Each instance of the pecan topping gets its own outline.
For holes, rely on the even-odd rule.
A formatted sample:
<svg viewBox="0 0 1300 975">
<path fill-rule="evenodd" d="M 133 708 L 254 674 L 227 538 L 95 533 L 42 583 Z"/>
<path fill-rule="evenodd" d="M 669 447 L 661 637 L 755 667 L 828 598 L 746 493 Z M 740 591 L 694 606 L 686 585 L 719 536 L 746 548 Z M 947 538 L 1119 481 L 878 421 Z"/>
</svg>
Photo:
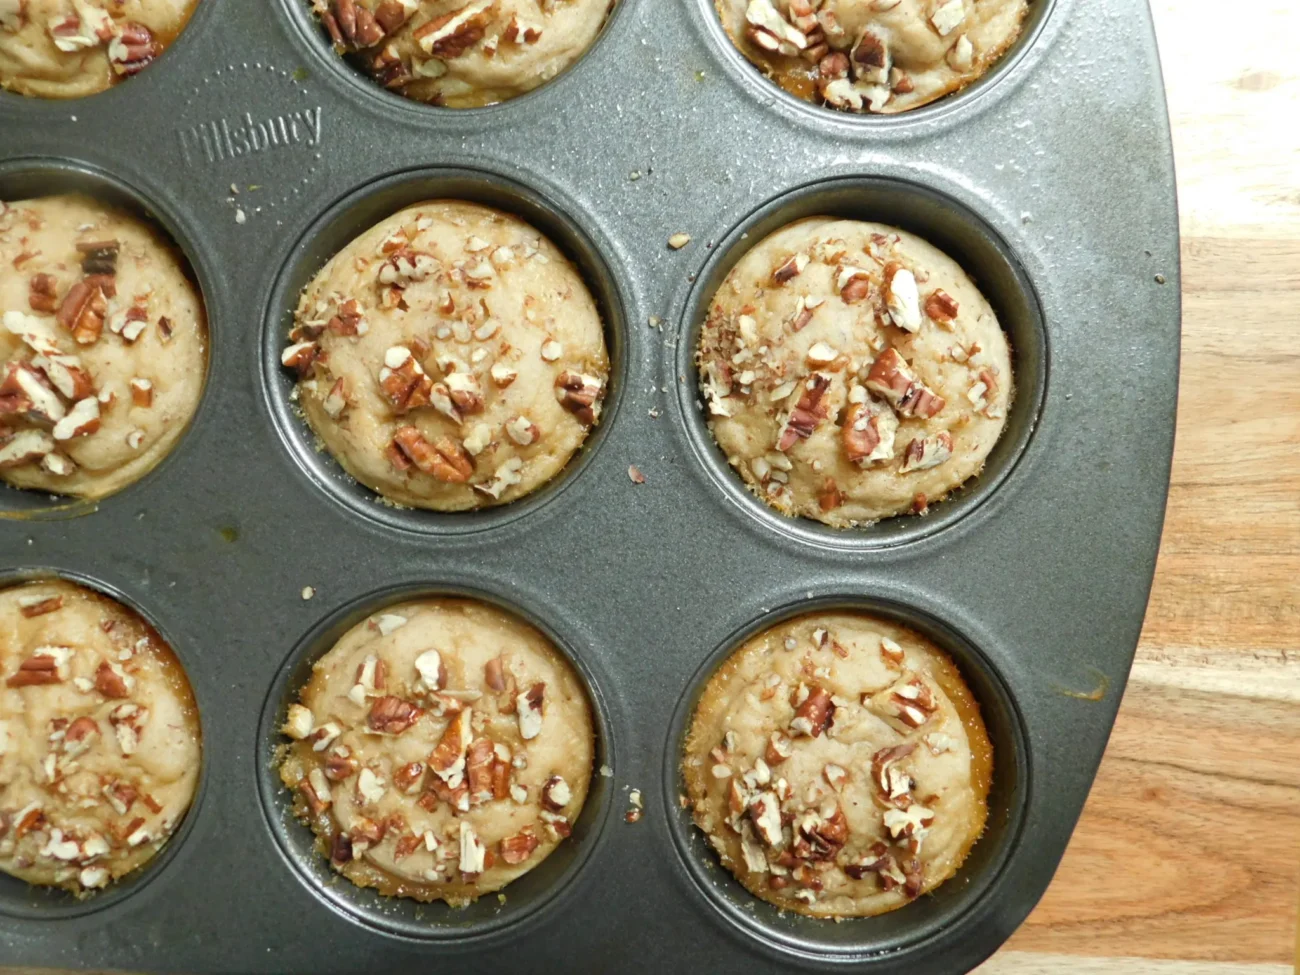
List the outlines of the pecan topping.
<svg viewBox="0 0 1300 975">
<path fill-rule="evenodd" d="M 330 854 L 331 863 L 338 868 L 353 860 L 353 846 L 351 838 L 341 830 L 334 832 L 331 845 Z"/>
<path fill-rule="evenodd" d="M 817 738 L 832 724 L 834 708 L 829 691 L 815 684 L 809 690 L 808 696 L 797 707 L 789 728 L 796 734 Z"/>
<path fill-rule="evenodd" d="M 846 414 L 841 433 L 841 439 L 847 457 L 851 462 L 864 466 L 873 462 L 892 458 L 894 454 L 894 444 L 898 423 L 894 414 L 887 409 L 880 409 L 869 403 L 851 404 Z"/>
<path fill-rule="evenodd" d="M 71 332 L 74 339 L 80 345 L 95 344 L 103 329 L 108 299 L 116 292 L 110 276 L 94 275 L 74 284 L 65 297 L 57 313 L 58 322 Z"/>
<path fill-rule="evenodd" d="M 121 76 L 132 76 L 145 68 L 162 53 L 162 46 L 157 42 L 149 28 L 137 22 L 130 22 L 123 25 L 118 35 L 109 44 L 108 53 L 114 72 Z"/>
<path fill-rule="evenodd" d="M 367 724 L 372 730 L 387 734 L 400 735 L 413 726 L 423 715 L 423 710 L 399 697 L 389 695 L 377 699 L 372 705 L 367 718 Z"/>
<path fill-rule="evenodd" d="M 300 378 L 305 378 L 310 374 L 315 363 L 325 361 L 327 355 L 315 342 L 303 341 L 289 346 L 282 352 L 281 359 L 283 367 L 295 370 Z"/>
<path fill-rule="evenodd" d="M 385 33 L 372 11 L 352 0 L 334 0 L 331 19 L 336 29 L 330 33 L 337 33 L 336 42 L 341 42 L 342 46 L 360 49 L 373 46 L 383 40 Z"/>
<path fill-rule="evenodd" d="M 6 435 L 3 428 L 0 428 L 0 469 L 18 466 L 49 456 L 55 447 L 53 439 L 42 430 L 22 430 L 12 434 Z"/>
<path fill-rule="evenodd" d="M 21 663 L 17 672 L 6 680 L 6 685 L 10 687 L 18 687 L 61 683 L 66 677 L 66 663 L 71 654 L 70 649 L 59 647 L 41 648 Z"/>
<path fill-rule="evenodd" d="M 382 391 L 395 412 L 401 414 L 430 404 L 433 387 L 433 382 L 410 350 L 404 346 L 394 346 L 385 353 L 384 364 L 379 373 L 379 380 Z"/>
<path fill-rule="evenodd" d="M 473 474 L 473 464 L 472 459 L 462 445 L 449 437 L 444 436 L 431 443 L 414 427 L 406 426 L 398 429 L 394 436 L 393 445 L 401 456 L 425 473 L 447 483 L 466 483 Z"/>
<path fill-rule="evenodd" d="M 20 597 L 18 601 L 21 613 L 24 617 L 32 618 L 50 613 L 59 610 L 63 604 L 63 595 L 40 595 L 24 597 Z"/>
<path fill-rule="evenodd" d="M 51 314 L 57 311 L 58 305 L 55 278 L 47 273 L 40 273 L 33 276 L 29 282 L 29 307 L 33 310 Z"/>
<path fill-rule="evenodd" d="M 540 843 L 539 839 L 533 834 L 530 827 L 525 827 L 521 833 L 501 839 L 500 848 L 502 860 L 508 865 L 517 865 L 526 861 L 538 847 Z"/>
<path fill-rule="evenodd" d="M 804 254 L 794 254 L 773 271 L 772 278 L 775 284 L 784 284 L 801 274 L 809 262 L 809 257 Z"/>
<path fill-rule="evenodd" d="M 95 688 L 105 697 L 111 699 L 123 699 L 129 696 L 130 690 L 125 676 L 107 661 L 101 661 L 95 675 Z"/>
<path fill-rule="evenodd" d="M 466 707 L 454 717 L 449 722 L 429 759 L 429 766 L 449 787 L 455 788 L 461 785 L 466 764 L 466 756 L 471 730 L 472 709 Z"/>
<path fill-rule="evenodd" d="M 324 774 L 329 781 L 337 782 L 346 780 L 357 772 L 358 762 L 349 755 L 341 755 L 332 752 L 325 761 Z"/>
<path fill-rule="evenodd" d="M 76 245 L 76 250 L 82 255 L 81 266 L 83 272 L 88 275 L 115 275 L 116 265 L 120 249 L 120 242 L 114 239 L 102 241 L 81 242 Z"/>
<path fill-rule="evenodd" d="M 416 30 L 413 36 L 420 48 L 428 55 L 442 59 L 452 59 L 462 55 L 481 40 L 496 11 L 496 0 L 479 0 L 435 19 Z"/>
<path fill-rule="evenodd" d="M 776 449 L 782 452 L 789 450 L 799 439 L 808 439 L 827 414 L 827 408 L 822 401 L 831 381 L 829 377 L 819 373 L 813 373 L 804 384 L 804 389 L 795 407 L 791 411 L 778 438 Z"/>
<path fill-rule="evenodd" d="M 833 860 L 846 843 L 848 836 L 848 823 L 843 811 L 837 804 L 829 816 L 823 816 L 819 811 L 809 810 L 797 820 L 797 834 L 792 851 L 797 858 L 816 862 Z"/>
<path fill-rule="evenodd" d="M 886 799 L 896 803 L 901 800 L 905 806 L 910 803 L 910 794 L 913 784 L 909 775 L 897 767 L 897 763 L 910 756 L 916 748 L 914 741 L 878 750 L 872 757 L 872 777 L 881 790 Z"/>
<path fill-rule="evenodd" d="M 948 432 L 944 431 L 932 437 L 918 438 L 911 441 L 905 451 L 903 464 L 900 470 L 904 473 L 932 468 L 944 463 L 952 456 L 953 441 Z"/>
<path fill-rule="evenodd" d="M 553 812 L 560 812 L 567 806 L 572 799 L 572 792 L 570 787 L 560 775 L 553 775 L 544 783 L 541 793 L 541 799 L 543 807 Z"/>
<path fill-rule="evenodd" d="M 504 691 L 506 687 L 504 667 L 504 660 L 502 656 L 497 656 L 488 661 L 485 666 L 485 681 L 490 690 L 498 693 Z"/>
<path fill-rule="evenodd" d="M 495 759 L 495 750 L 493 742 L 487 738 L 478 738 L 473 741 L 467 753 L 466 775 L 471 801 L 483 801 L 493 796 L 492 770 Z"/>
<path fill-rule="evenodd" d="M 603 380 L 593 376 L 567 371 L 559 376 L 556 382 L 557 398 L 563 407 L 573 414 L 583 425 L 590 426 L 595 423 L 599 415 L 599 402 L 603 394 Z"/>
<path fill-rule="evenodd" d="M 896 326 L 912 333 L 919 331 L 922 323 L 917 284 L 914 274 L 897 262 L 892 262 L 885 267 L 885 294 L 886 304 L 892 320 Z"/>
<path fill-rule="evenodd" d="M 426 766 L 421 762 L 416 761 L 405 764 L 396 770 L 393 774 L 393 784 L 401 793 L 413 793 L 418 791 L 423 780 Z"/>
<path fill-rule="evenodd" d="M 409 6 L 401 0 L 383 0 L 374 11 L 375 19 L 382 30 L 387 34 L 391 35 L 403 26 L 414 12 L 414 6 Z"/>
<path fill-rule="evenodd" d="M 885 399 L 895 407 L 901 415 L 929 418 L 940 412 L 946 405 L 946 401 L 920 382 L 897 350 L 891 347 L 882 352 L 870 368 L 865 384 L 867 389 Z"/>
<path fill-rule="evenodd" d="M 889 892 L 905 885 L 906 877 L 899 868 L 897 861 L 893 855 L 887 852 L 887 846 L 883 843 L 875 843 L 869 852 L 862 855 L 843 867 L 845 874 L 854 879 L 862 880 L 870 873 L 878 874 L 883 890 Z"/>
<path fill-rule="evenodd" d="M 780 732 L 773 732 L 769 737 L 765 750 L 764 757 L 767 765 L 775 767 L 783 762 L 793 754 L 793 742 L 788 736 Z"/>
<path fill-rule="evenodd" d="M 949 326 L 955 319 L 959 310 L 958 302 L 941 289 L 937 289 L 927 298 L 924 308 L 925 314 L 938 325 Z"/>
<path fill-rule="evenodd" d="M 543 721 L 543 707 L 545 686 L 545 682 L 537 682 L 516 696 L 516 703 L 520 736 L 526 740 L 536 738 L 540 733 Z"/>
</svg>

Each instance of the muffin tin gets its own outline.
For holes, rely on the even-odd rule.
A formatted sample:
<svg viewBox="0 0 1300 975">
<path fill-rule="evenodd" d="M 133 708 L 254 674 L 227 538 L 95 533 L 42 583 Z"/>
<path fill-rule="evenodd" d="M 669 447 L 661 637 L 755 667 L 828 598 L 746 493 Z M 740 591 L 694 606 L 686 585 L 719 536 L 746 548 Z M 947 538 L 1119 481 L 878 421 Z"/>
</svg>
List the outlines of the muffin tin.
<svg viewBox="0 0 1300 975">
<path fill-rule="evenodd" d="M 217 973 L 614 970 L 964 972 L 997 949 L 1042 895 L 1070 836 L 1105 745 L 1137 641 L 1157 551 L 1173 438 L 1179 335 L 1178 241 L 1169 137 L 1149 13 L 1125 0 L 1036 0 L 1022 40 L 990 75 L 964 92 L 901 117 L 845 117 L 792 99 L 758 76 L 724 36 L 707 0 L 621 0 L 599 41 L 575 66 L 544 88 L 502 106 L 458 112 L 411 104 L 377 89 L 329 51 L 303 0 L 204 0 L 183 37 L 148 71 L 107 93 L 71 103 L 0 96 L 0 200 L 82 188 L 154 216 L 187 254 L 207 303 L 211 342 L 207 388 L 195 420 L 173 454 L 142 481 L 97 505 L 0 490 L 0 567 L 5 579 L 59 572 L 133 605 L 168 638 L 188 672 L 203 719 L 205 767 L 198 800 L 163 854 L 131 880 L 82 902 L 0 878 L 1 965 Z M 604 312 L 614 371 L 602 424 L 556 482 L 526 500 L 469 516 L 389 508 L 343 476 L 294 414 L 278 358 L 299 287 L 347 237 L 404 204 L 433 196 L 463 196 L 514 211 L 546 233 L 580 266 Z M 840 533 L 778 517 L 745 491 L 708 438 L 690 359 L 708 294 L 746 247 L 783 222 L 818 211 L 897 223 L 947 250 L 975 276 L 1012 336 L 1019 390 L 1005 435 L 982 478 L 924 516 Z M 338 879 L 314 854 L 271 770 L 282 712 L 313 659 L 361 615 L 415 594 L 450 592 L 493 600 L 538 625 L 571 657 L 593 696 L 603 765 L 572 839 L 528 876 L 465 911 L 380 898 Z M 711 856 L 678 801 L 680 743 L 696 695 L 718 661 L 759 628 L 816 605 L 864 607 L 916 625 L 955 657 L 981 701 L 998 756 L 989 828 L 958 877 L 890 916 L 837 924 L 780 914 L 749 896 Z M 633 788 L 644 798 L 640 822 L 625 821 Z M 678 231 L 693 237 L 680 252 L 665 244 Z"/>
</svg>

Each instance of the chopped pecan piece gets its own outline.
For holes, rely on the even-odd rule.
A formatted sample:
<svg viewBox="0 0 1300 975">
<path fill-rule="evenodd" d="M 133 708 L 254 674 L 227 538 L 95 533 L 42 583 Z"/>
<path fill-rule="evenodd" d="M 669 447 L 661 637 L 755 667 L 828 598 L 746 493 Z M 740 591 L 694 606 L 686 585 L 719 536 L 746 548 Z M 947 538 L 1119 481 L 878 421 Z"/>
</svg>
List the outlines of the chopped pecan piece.
<svg viewBox="0 0 1300 975">
<path fill-rule="evenodd" d="M 455 788 L 462 783 L 471 731 L 472 708 L 465 708 L 454 716 L 449 722 L 429 759 L 429 766 L 449 787 Z"/>
<path fill-rule="evenodd" d="M 814 373 L 805 381 L 803 391 L 796 405 L 791 411 L 784 424 L 777 440 L 776 449 L 782 452 L 788 451 L 799 439 L 808 439 L 827 414 L 827 407 L 822 401 L 831 381 L 829 377 L 819 373 Z"/>
<path fill-rule="evenodd" d="M 380 386 L 386 398 L 396 413 L 401 414 L 430 404 L 434 384 L 409 348 L 402 346 L 393 346 L 385 353 L 384 364 L 379 373 Z"/>
<path fill-rule="evenodd" d="M 107 298 L 116 293 L 111 275 L 92 275 L 73 285 L 61 304 L 56 316 L 60 324 L 70 331 L 76 343 L 82 345 L 93 345 L 99 338 L 103 328 L 107 309 Z"/>
<path fill-rule="evenodd" d="M 540 735 L 543 722 L 543 713 L 545 682 L 535 682 L 525 691 L 517 695 L 516 702 L 519 728 L 521 737 L 528 741 Z"/>
<path fill-rule="evenodd" d="M 57 312 L 58 306 L 55 278 L 47 273 L 38 273 L 29 280 L 29 294 L 28 299 L 29 307 L 33 310 L 51 314 Z"/>
<path fill-rule="evenodd" d="M 919 380 L 897 350 L 891 347 L 887 349 L 878 356 L 868 373 L 865 383 L 867 389 L 885 399 L 896 408 L 901 416 L 930 418 L 942 411 L 946 404 L 945 400 L 932 391 Z"/>
<path fill-rule="evenodd" d="M 793 742 L 788 736 L 780 732 L 773 732 L 769 737 L 765 750 L 764 757 L 767 765 L 774 767 L 788 759 L 793 753 Z"/>
<path fill-rule="evenodd" d="M 819 811 L 808 810 L 797 821 L 797 837 L 792 851 L 797 858 L 816 862 L 833 860 L 846 843 L 848 836 L 848 826 L 846 816 L 837 804 L 829 816 L 823 816 Z"/>
<path fill-rule="evenodd" d="M 563 407 L 570 412 L 584 425 L 590 426 L 595 423 L 599 415 L 599 402 L 603 394 L 604 382 L 597 377 L 570 371 L 566 371 L 557 378 L 556 385 L 557 398 Z"/>
<path fill-rule="evenodd" d="M 894 443 L 899 421 L 889 409 L 877 409 L 874 404 L 868 402 L 849 406 L 841 432 L 841 439 L 846 455 L 850 462 L 863 466 L 878 461 L 894 457 Z"/>
<path fill-rule="evenodd" d="M 372 730 L 387 734 L 400 735 L 414 725 L 423 715 L 424 711 L 411 703 L 393 695 L 389 695 L 377 699 L 372 705 L 367 717 L 367 724 Z"/>
<path fill-rule="evenodd" d="M 326 760 L 324 768 L 324 774 L 329 781 L 339 782 L 343 781 L 357 773 L 359 763 L 350 755 L 342 755 L 335 753 L 331 753 Z"/>
<path fill-rule="evenodd" d="M 325 361 L 326 355 L 316 342 L 304 341 L 289 346 L 282 352 L 281 359 L 283 367 L 294 369 L 300 378 L 305 378 L 310 374 L 315 363 Z"/>
<path fill-rule="evenodd" d="M 801 253 L 793 255 L 775 269 L 772 274 L 773 283 L 784 284 L 801 274 L 809 262 L 809 256 Z"/>
<path fill-rule="evenodd" d="M 937 289 L 927 298 L 924 308 L 926 315 L 937 324 L 948 326 L 955 320 L 959 310 L 958 302 L 941 289 Z"/>
<path fill-rule="evenodd" d="M 905 473 L 933 468 L 945 462 L 952 456 L 953 440 L 945 430 L 934 436 L 912 439 L 904 453 L 904 462 L 900 470 Z"/>
<path fill-rule="evenodd" d="M 21 663 L 17 672 L 6 680 L 6 685 L 10 687 L 18 687 L 61 683 L 66 675 L 65 658 L 55 655 L 38 651 Z"/>
<path fill-rule="evenodd" d="M 383 40 L 385 33 L 372 11 L 352 0 L 334 0 L 332 18 L 344 47 L 361 49 L 373 46 Z"/>
<path fill-rule="evenodd" d="M 81 242 L 76 245 L 76 250 L 82 255 L 81 266 L 83 272 L 88 275 L 114 275 L 121 244 L 117 239 L 112 240 Z"/>
<path fill-rule="evenodd" d="M 130 22 L 122 25 L 119 33 L 109 44 L 108 53 L 111 65 L 116 74 L 126 77 L 136 74 L 145 68 L 162 53 L 162 46 L 157 41 L 148 27 L 137 22 Z"/>
<path fill-rule="evenodd" d="M 483 38 L 486 28 L 496 11 L 496 0 L 477 0 L 457 10 L 436 18 L 416 30 L 413 37 L 425 54 L 445 60 L 461 56 Z"/>
<path fill-rule="evenodd" d="M 504 658 L 499 655 L 489 660 L 485 665 L 485 682 L 492 691 L 499 693 L 506 689 L 506 685 L 504 665 Z"/>
<path fill-rule="evenodd" d="M 114 699 L 123 699 L 129 696 L 130 690 L 125 675 L 115 668 L 107 661 L 101 661 L 95 675 L 95 687 L 105 698 Z"/>
<path fill-rule="evenodd" d="M 539 846 L 540 841 L 533 833 L 530 827 L 525 827 L 521 833 L 501 839 L 500 848 L 502 860 L 508 865 L 517 865 L 526 861 Z"/>
<path fill-rule="evenodd" d="M 417 8 L 413 0 L 383 0 L 375 9 L 374 15 L 379 26 L 386 34 L 391 35 L 401 28 L 410 18 Z"/>
<path fill-rule="evenodd" d="M 914 334 L 920 329 L 922 322 L 917 282 L 913 272 L 896 262 L 890 262 L 884 270 L 886 304 L 892 320 L 896 326 Z"/>
<path fill-rule="evenodd" d="M 914 741 L 878 750 L 872 757 L 872 779 L 880 788 L 885 798 L 893 802 L 902 801 L 906 804 L 910 802 L 910 794 L 913 784 L 909 775 L 901 769 L 897 767 L 897 763 L 910 756 L 916 748 Z"/>
<path fill-rule="evenodd" d="M 431 443 L 414 427 L 405 425 L 396 431 L 393 442 L 399 453 L 423 472 L 448 483 L 466 483 L 473 474 L 473 460 L 463 446 L 449 437 L 444 436 Z"/>
<path fill-rule="evenodd" d="M 338 868 L 353 860 L 353 844 L 351 838 L 343 830 L 338 830 L 333 835 L 330 852 L 330 859 L 332 864 Z"/>
<path fill-rule="evenodd" d="M 64 600 L 61 594 L 53 595 L 39 595 L 19 598 L 18 602 L 21 614 L 25 617 L 32 618 L 50 613 L 58 610 L 62 607 Z"/>
<path fill-rule="evenodd" d="M 405 764 L 396 770 L 393 775 L 393 784 L 400 791 L 404 793 L 412 793 L 418 791 L 423 779 L 426 766 L 421 762 L 416 761 Z"/>
<path fill-rule="evenodd" d="M 552 775 L 543 785 L 541 793 L 541 800 L 543 807 L 553 812 L 560 812 L 567 806 L 572 799 L 572 790 L 564 778 L 558 775 Z"/>
<path fill-rule="evenodd" d="M 820 736 L 829 727 L 833 720 L 834 707 L 829 690 L 814 684 L 809 690 L 808 696 L 798 705 L 790 725 L 791 730 L 796 734 L 815 738 Z"/>
<path fill-rule="evenodd" d="M 56 448 L 53 440 L 45 431 L 30 429 L 8 433 L 0 426 L 0 469 L 14 467 L 47 457 Z"/>
</svg>

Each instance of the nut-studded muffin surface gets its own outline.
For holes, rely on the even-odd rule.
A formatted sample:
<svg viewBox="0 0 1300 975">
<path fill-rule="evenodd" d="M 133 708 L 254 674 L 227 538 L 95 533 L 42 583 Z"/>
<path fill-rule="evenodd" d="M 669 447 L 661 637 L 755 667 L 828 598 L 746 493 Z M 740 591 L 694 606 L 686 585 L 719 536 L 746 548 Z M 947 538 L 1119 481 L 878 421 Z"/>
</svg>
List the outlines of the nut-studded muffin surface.
<svg viewBox="0 0 1300 975">
<path fill-rule="evenodd" d="M 825 919 L 870 916 L 897 909 L 953 876 L 984 829 L 993 763 L 992 750 L 977 705 L 953 663 L 927 640 L 909 629 L 857 612 L 820 612 L 790 620 L 753 637 L 724 662 L 702 693 L 687 737 L 683 769 L 694 818 L 725 865 L 750 892 L 778 907 Z"/>
<path fill-rule="evenodd" d="M 50 98 L 72 98 L 92 95 L 144 70 L 177 38 L 195 9 L 199 0 L 0 0 L 0 87 L 25 95 Z"/>
<path fill-rule="evenodd" d="M 207 329 L 201 300 L 175 248 L 154 228 L 131 215 L 82 196 L 55 196 L 0 206 L 0 323 L 0 478 L 17 487 L 92 498 L 110 495 L 143 476 L 168 454 L 187 427 L 199 403 L 206 377 Z"/>
<path fill-rule="evenodd" d="M 1009 343 L 991 307 L 956 262 L 914 234 L 877 224 L 815 216 L 792 224 L 770 235 L 741 258 L 712 298 L 697 352 L 701 392 L 714 438 L 752 491 L 782 513 L 808 517 L 838 528 L 862 525 L 896 514 L 922 511 L 979 472 L 1003 430 L 1013 390 Z"/>
<path fill-rule="evenodd" d="M 281 762 L 281 780 L 295 792 L 295 810 L 317 833 L 319 851 L 350 881 L 389 895 L 461 905 L 500 888 L 537 866 L 569 835 L 587 796 L 596 749 L 590 705 L 577 673 L 541 633 L 501 609 L 466 599 L 436 598 L 395 605 L 357 625 L 314 665 L 312 678 L 289 709 L 283 732 L 294 740 Z"/>
<path fill-rule="evenodd" d="M 914 109 L 961 88 L 981 77 L 1007 50 L 1019 35 L 1028 7 L 1027 0 L 715 0 L 723 26 L 737 48 L 767 76 L 797 97 L 847 112 L 892 114 Z"/>
<path fill-rule="evenodd" d="M 559 75 L 585 52 L 600 32 L 616 0 L 310 0 L 338 52 L 346 54 L 381 85 L 414 100 L 449 108 L 474 108 L 501 102 L 532 90 Z"/>
<path fill-rule="evenodd" d="M 65 581 L 40 581 L 0 590 L 0 807 L 0 870 L 33 884 L 58 886 L 80 895 L 101 888 L 144 865 L 162 848 L 185 814 L 195 794 L 201 763 L 199 716 L 185 673 L 169 647 L 137 614 L 109 598 Z"/>
<path fill-rule="evenodd" d="M 546 483 L 564 467 L 599 419 L 610 370 L 600 313 L 576 269 L 546 238 L 517 218 L 477 204 L 437 200 L 407 208 L 363 234 L 334 257 L 304 291 L 282 362 L 299 376 L 296 398 L 325 447 L 353 477 L 393 502 L 448 512 L 512 502 Z"/>
</svg>

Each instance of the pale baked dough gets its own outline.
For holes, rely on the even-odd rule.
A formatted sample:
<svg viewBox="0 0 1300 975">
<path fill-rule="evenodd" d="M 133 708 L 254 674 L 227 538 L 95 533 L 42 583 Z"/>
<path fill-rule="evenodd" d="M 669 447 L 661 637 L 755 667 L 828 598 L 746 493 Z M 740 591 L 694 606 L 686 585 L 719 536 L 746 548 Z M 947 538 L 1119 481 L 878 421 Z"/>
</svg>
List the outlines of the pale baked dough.
<svg viewBox="0 0 1300 975">
<path fill-rule="evenodd" d="M 137 614 L 109 598 L 65 581 L 38 581 L 0 591 L 0 788 L 0 870 L 33 884 L 58 886 L 79 894 L 102 887 L 146 864 L 166 843 L 192 803 L 200 773 L 201 747 L 198 713 L 185 673 L 169 647 Z"/>
<path fill-rule="evenodd" d="M 754 636 L 724 662 L 703 691 L 689 730 L 682 767 L 694 817 L 725 865 L 751 893 L 783 909 L 823 918 L 867 917 L 899 908 L 953 876 L 984 829 L 994 756 L 977 705 L 951 660 L 916 632 L 863 613 L 827 611 L 799 617 Z"/>
<path fill-rule="evenodd" d="M 299 373 L 298 403 L 327 449 L 354 478 L 394 502 L 444 511 L 463 510 L 512 501 L 545 484 L 563 468 L 598 420 L 610 370 L 600 315 L 577 270 L 546 238 L 514 216 L 467 202 L 432 201 L 407 208 L 367 231 L 338 253 L 304 290 L 283 362 Z"/>
<path fill-rule="evenodd" d="M 890 114 L 914 109 L 970 84 L 990 69 L 1018 37 L 1029 6 L 1028 0 L 715 0 L 725 30 L 744 55 L 777 84 L 801 98 L 846 111 Z"/>
<path fill-rule="evenodd" d="M 281 765 L 281 780 L 295 792 L 295 810 L 316 831 L 320 850 L 349 881 L 385 894 L 461 905 L 502 887 L 540 864 L 571 831 L 587 797 L 595 753 L 591 708 L 577 673 L 540 632 L 501 610 L 469 599 L 433 598 L 391 606 L 353 628 L 314 665 L 312 677 L 290 709 L 284 731 L 292 740 Z"/>
<path fill-rule="evenodd" d="M 752 490 L 779 511 L 847 528 L 909 511 L 919 511 L 979 473 L 1003 429 L 1013 389 L 1009 345 L 991 307 L 956 262 L 917 236 L 878 224 L 819 217 L 798 221 L 770 235 L 741 258 L 712 299 L 696 355 L 710 428 L 726 456 Z"/>
<path fill-rule="evenodd" d="M 187 23 L 199 0 L 0 0 L 0 87 L 25 95 L 50 98 L 74 98 L 95 94 L 144 69 L 172 43 Z"/>
<path fill-rule="evenodd" d="M 112 494 L 145 475 L 173 448 L 197 409 L 205 381 L 207 332 L 201 300 L 174 247 L 157 230 L 131 215 L 80 196 L 57 196 L 0 206 L 0 266 L 17 269 L 0 277 L 0 477 L 14 486 L 96 499 Z"/>
<path fill-rule="evenodd" d="M 535 89 L 564 71 L 586 51 L 600 32 L 616 0 L 311 0 L 339 52 L 354 52 L 354 59 L 381 84 L 409 98 L 431 104 L 455 108 L 479 107 L 505 101 Z"/>
</svg>

